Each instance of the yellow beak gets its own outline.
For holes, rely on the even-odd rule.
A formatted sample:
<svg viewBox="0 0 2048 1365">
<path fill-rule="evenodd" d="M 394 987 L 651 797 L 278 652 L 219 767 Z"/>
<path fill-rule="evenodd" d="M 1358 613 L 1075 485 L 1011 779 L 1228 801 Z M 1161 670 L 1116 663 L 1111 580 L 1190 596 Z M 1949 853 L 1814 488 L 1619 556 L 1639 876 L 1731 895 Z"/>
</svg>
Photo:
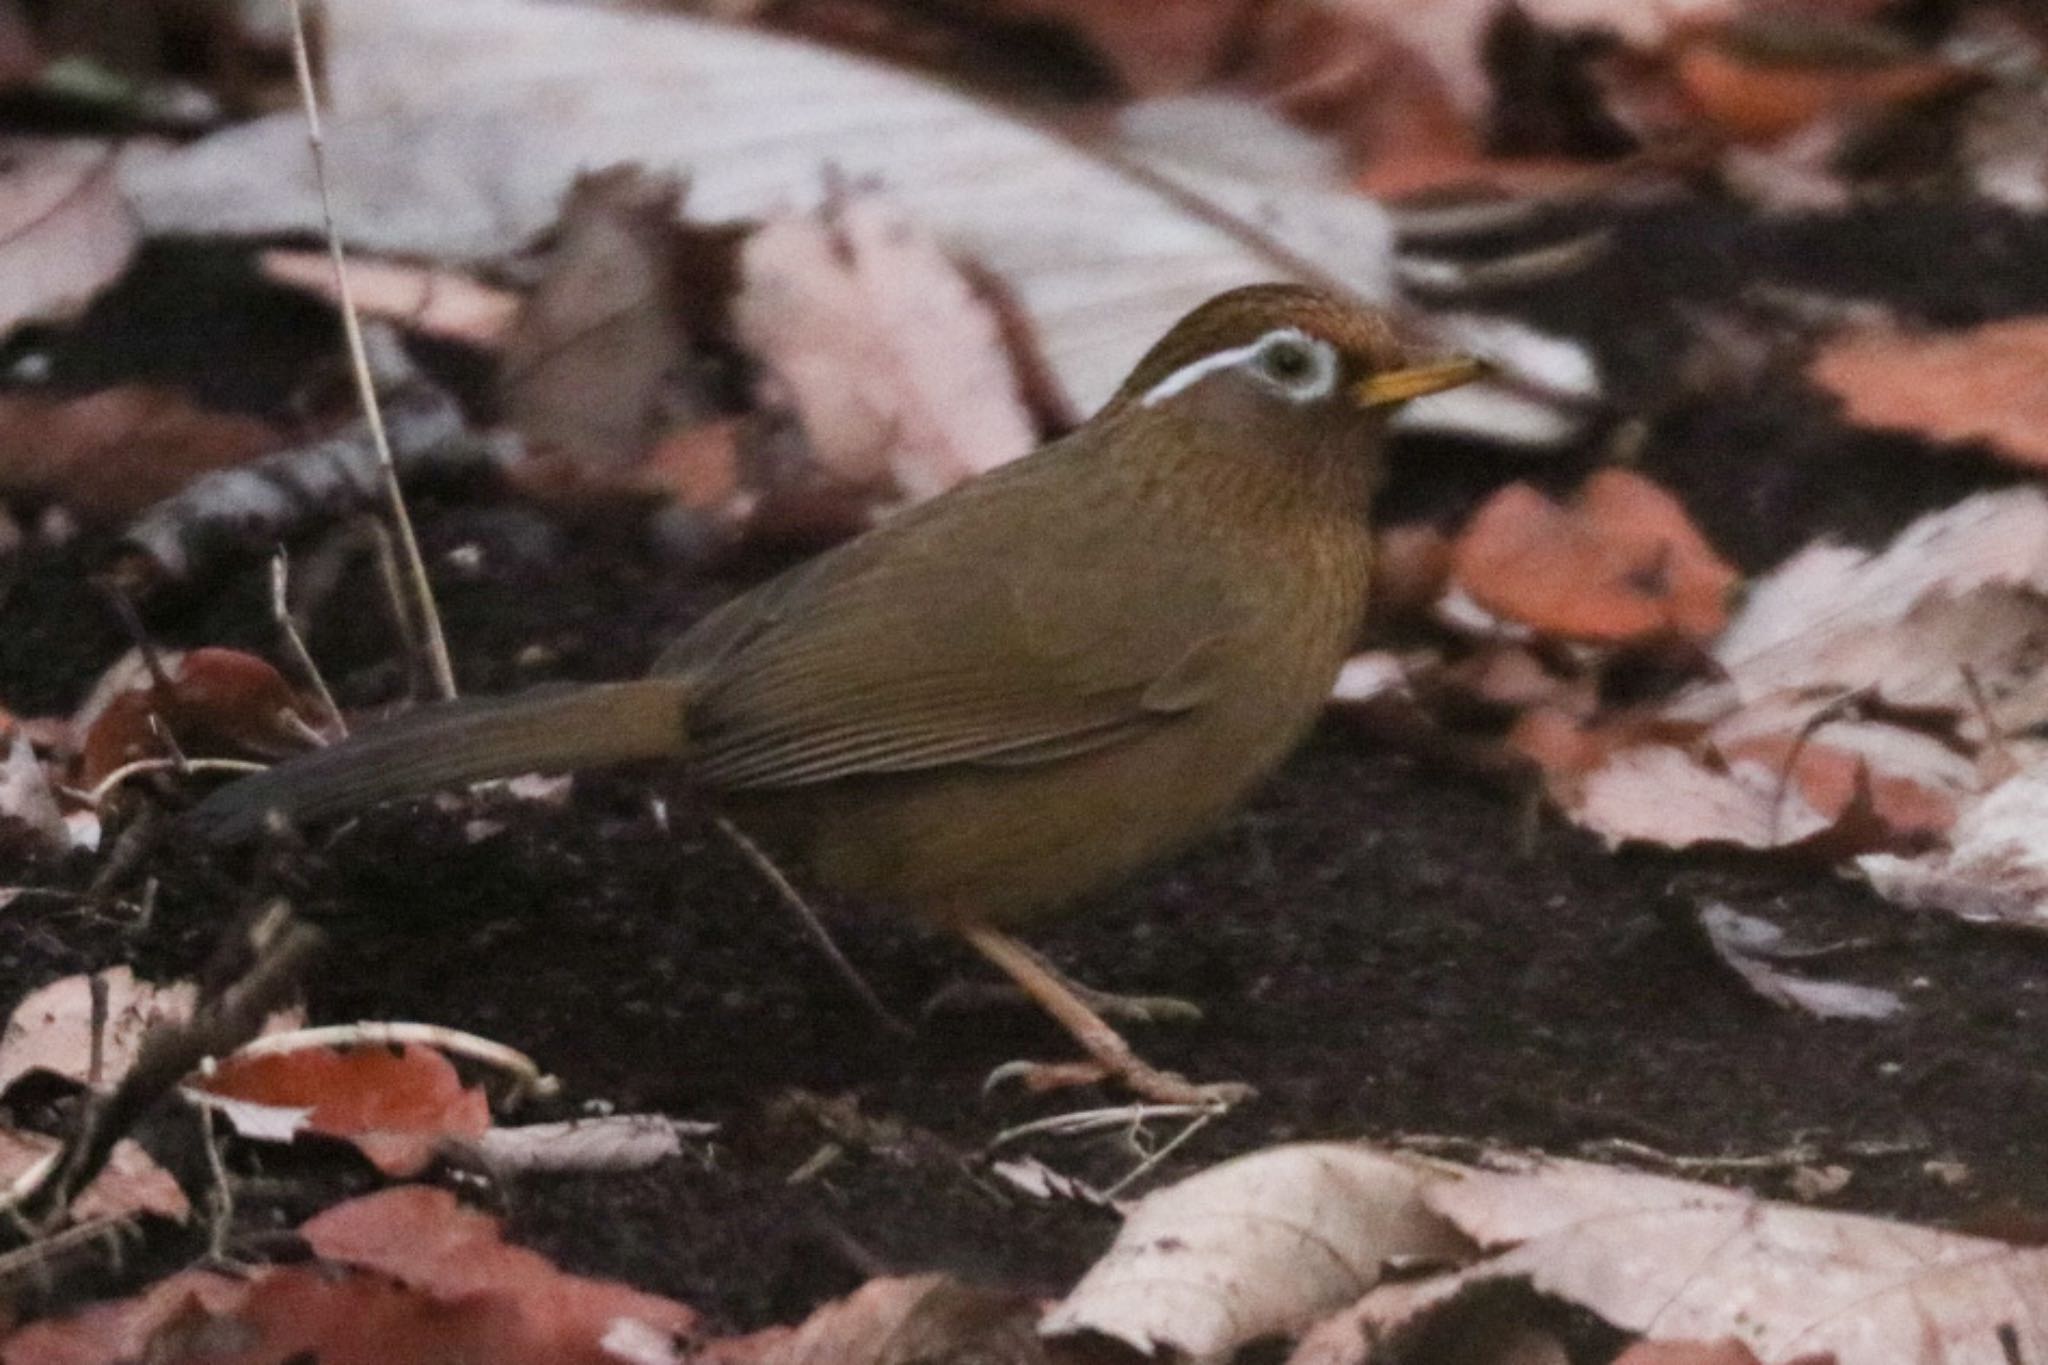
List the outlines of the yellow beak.
<svg viewBox="0 0 2048 1365">
<path fill-rule="evenodd" d="M 1460 386 L 1486 377 L 1493 369 L 1487 362 L 1471 357 L 1459 357 L 1379 373 L 1357 384 L 1353 390 L 1354 397 L 1361 406 L 1372 407 L 1392 405 Z"/>
</svg>

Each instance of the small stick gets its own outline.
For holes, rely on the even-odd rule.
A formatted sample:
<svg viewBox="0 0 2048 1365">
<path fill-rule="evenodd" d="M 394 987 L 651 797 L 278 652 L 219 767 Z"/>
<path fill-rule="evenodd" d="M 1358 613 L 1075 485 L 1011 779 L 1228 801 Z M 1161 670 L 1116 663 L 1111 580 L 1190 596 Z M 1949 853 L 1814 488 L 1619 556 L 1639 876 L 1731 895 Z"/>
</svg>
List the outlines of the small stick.
<svg viewBox="0 0 2048 1365">
<path fill-rule="evenodd" d="M 1032 1120 L 1002 1131 L 983 1148 L 988 1153 L 1022 1138 L 1043 1133 L 1059 1137 L 1078 1136 L 1107 1129 L 1137 1125 L 1153 1119 L 1192 1118 L 1213 1112 L 1215 1106 L 1191 1104 L 1136 1104 L 1069 1112 Z"/>
<path fill-rule="evenodd" d="M 279 546 L 271 561 L 271 602 L 273 614 L 296 666 L 314 691 L 339 735 L 346 739 L 349 731 L 344 717 L 302 637 L 288 605 L 288 560 L 283 548 Z"/>
<path fill-rule="evenodd" d="M 405 590 L 405 581 L 389 531 L 380 519 L 366 514 L 360 524 L 365 527 L 372 557 L 406 664 L 404 677 L 409 691 L 417 678 L 417 662 L 424 652 L 413 621 L 415 613 Z"/>
<path fill-rule="evenodd" d="M 289 0 L 294 67 L 307 124 L 308 137 L 353 376 L 376 450 L 387 509 L 402 547 L 425 637 L 427 661 L 438 695 L 446 701 L 457 696 L 452 663 L 407 506 L 398 482 L 394 460 L 370 372 L 339 231 L 333 215 L 321 127 L 304 24 L 302 0 Z"/>
<path fill-rule="evenodd" d="M 1153 1170 L 1175 1151 L 1215 1119 L 1220 1111 L 1209 1109 L 1195 1116 L 1173 1137 L 1145 1157 L 1129 1172 L 1101 1192 L 1104 1198 L 1113 1200 L 1124 1190 Z"/>
<path fill-rule="evenodd" d="M 796 888 L 769 857 L 753 840 L 722 814 L 714 817 L 715 825 L 797 916 L 807 932 L 852 991 L 886 1029 L 903 1037 L 914 1036 L 914 1030 L 891 1012 L 840 949 L 824 925 Z"/>
<path fill-rule="evenodd" d="M 91 806 L 98 807 L 111 791 L 133 777 L 143 773 L 163 771 L 192 772 L 221 772 L 243 774 L 265 771 L 270 765 L 251 761 L 221 758 L 149 758 L 132 761 L 114 770 L 91 789 L 78 794 Z"/>
</svg>

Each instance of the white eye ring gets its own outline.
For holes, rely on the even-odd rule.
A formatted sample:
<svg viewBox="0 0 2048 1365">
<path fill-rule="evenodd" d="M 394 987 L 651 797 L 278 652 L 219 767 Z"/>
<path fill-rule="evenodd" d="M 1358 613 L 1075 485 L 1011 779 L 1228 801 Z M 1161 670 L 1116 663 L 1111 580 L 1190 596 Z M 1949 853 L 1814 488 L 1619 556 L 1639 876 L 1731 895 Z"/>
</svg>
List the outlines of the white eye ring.
<svg viewBox="0 0 2048 1365">
<path fill-rule="evenodd" d="M 1327 397 L 1335 390 L 1339 367 L 1334 347 L 1293 327 L 1273 330 L 1249 345 L 1218 351 L 1181 367 L 1146 391 L 1140 399 L 1141 406 L 1153 406 L 1182 392 L 1209 375 L 1225 369 L 1240 368 L 1262 384 L 1295 403 L 1305 403 Z"/>
<path fill-rule="evenodd" d="M 1251 359 L 1251 367 L 1259 378 L 1295 402 L 1307 402 L 1327 397 L 1334 391 L 1338 366 L 1334 349 L 1327 343 L 1293 329 L 1282 329 L 1261 339 Z"/>
</svg>

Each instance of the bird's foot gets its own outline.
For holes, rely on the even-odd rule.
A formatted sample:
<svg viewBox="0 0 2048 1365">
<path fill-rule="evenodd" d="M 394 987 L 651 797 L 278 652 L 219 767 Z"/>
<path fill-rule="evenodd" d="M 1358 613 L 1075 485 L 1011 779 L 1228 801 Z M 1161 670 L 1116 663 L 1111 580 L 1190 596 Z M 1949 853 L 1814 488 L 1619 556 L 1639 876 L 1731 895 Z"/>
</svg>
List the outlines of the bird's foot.
<svg viewBox="0 0 2048 1365">
<path fill-rule="evenodd" d="M 1252 1086 L 1239 1082 L 1194 1083 L 1174 1072 L 1156 1069 L 1134 1056 L 1121 1064 L 1092 1060 L 1054 1063 L 1023 1061 L 1009 1062 L 995 1069 L 984 1082 L 984 1092 L 1014 1080 L 1035 1094 L 1104 1082 L 1115 1083 L 1142 1100 L 1152 1103 L 1225 1110 L 1256 1095 Z"/>
<path fill-rule="evenodd" d="M 1092 988 L 1068 978 L 1062 978 L 1073 994 L 1098 1015 L 1121 1022 L 1147 1024 L 1183 1024 L 1199 1022 L 1204 1012 L 1193 1001 L 1165 995 L 1127 995 Z M 926 1017 L 945 1012 L 1033 1002 L 1031 996 L 1020 987 L 1008 983 L 953 981 L 940 988 L 925 1003 L 921 1010 Z"/>
</svg>

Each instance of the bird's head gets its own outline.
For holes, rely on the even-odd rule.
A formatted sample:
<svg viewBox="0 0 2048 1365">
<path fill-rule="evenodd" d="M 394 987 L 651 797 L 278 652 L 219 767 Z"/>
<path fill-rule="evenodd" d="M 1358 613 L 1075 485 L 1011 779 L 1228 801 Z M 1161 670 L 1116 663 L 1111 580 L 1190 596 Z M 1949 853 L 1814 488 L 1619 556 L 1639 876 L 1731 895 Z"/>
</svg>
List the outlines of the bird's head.
<svg viewBox="0 0 2048 1365">
<path fill-rule="evenodd" d="M 1186 315 L 1143 358 L 1101 414 L 1123 422 L 1158 422 L 1179 432 L 1207 434 L 1204 444 L 1267 461 L 1296 451 L 1305 457 L 1370 458 L 1378 452 L 1378 433 L 1389 413 L 1406 401 L 1471 382 L 1486 374 L 1486 364 L 1473 358 L 1423 354 L 1415 342 L 1402 337 L 1388 315 L 1310 287 L 1282 284 L 1248 286 L 1220 294 Z"/>
</svg>

